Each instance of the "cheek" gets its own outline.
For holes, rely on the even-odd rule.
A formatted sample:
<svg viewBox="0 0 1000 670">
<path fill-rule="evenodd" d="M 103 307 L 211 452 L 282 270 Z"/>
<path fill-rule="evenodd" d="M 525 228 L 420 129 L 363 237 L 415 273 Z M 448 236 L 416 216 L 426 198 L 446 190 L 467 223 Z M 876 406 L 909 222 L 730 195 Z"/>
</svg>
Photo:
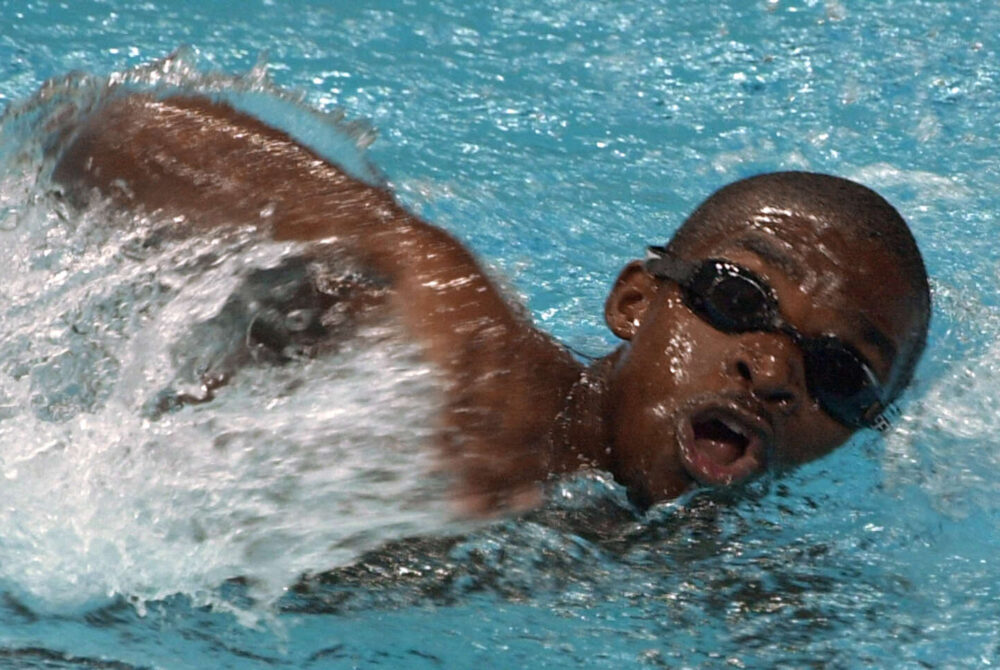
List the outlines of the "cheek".
<svg viewBox="0 0 1000 670">
<path fill-rule="evenodd" d="M 721 333 L 694 315 L 684 306 L 679 297 L 670 297 L 662 302 L 633 338 L 631 356 L 637 366 L 641 366 L 649 383 L 657 385 L 661 392 L 672 394 L 687 387 L 712 385 L 723 371 L 727 349 L 731 344 L 727 336 Z"/>
<path fill-rule="evenodd" d="M 819 409 L 814 407 L 804 412 L 793 421 L 789 421 L 778 457 L 783 465 L 794 466 L 801 465 L 825 456 L 841 446 L 853 435 L 854 431 L 836 422 Z"/>
<path fill-rule="evenodd" d="M 634 469 L 646 471 L 668 455 L 676 451 L 676 418 L 677 408 L 673 402 L 671 395 L 662 389 L 660 394 L 638 391 L 636 385 L 623 388 L 619 398 L 619 402 L 615 416 L 615 435 L 616 451 L 623 463 Z"/>
<path fill-rule="evenodd" d="M 668 403 L 651 403 L 645 398 L 633 403 L 627 403 L 619 417 L 618 426 L 615 437 L 615 462 L 613 468 L 615 477 L 629 489 L 634 500 L 644 505 L 675 497 L 683 493 L 691 484 L 680 463 L 676 431 L 675 407 Z"/>
<path fill-rule="evenodd" d="M 692 360 L 692 355 L 694 348 L 689 335 L 675 332 L 667 341 L 662 351 L 662 355 L 666 368 L 667 383 L 676 386 L 682 385 L 689 379 Z"/>
<path fill-rule="evenodd" d="M 642 326 L 632 341 L 628 352 L 616 374 L 617 383 L 615 393 L 618 401 L 614 419 L 615 476 L 635 491 L 642 491 L 652 501 L 672 498 L 684 492 L 692 484 L 680 463 L 677 439 L 677 423 L 681 408 L 695 396 L 720 389 L 724 347 L 714 341 L 720 336 L 678 302 L 665 301 Z"/>
</svg>

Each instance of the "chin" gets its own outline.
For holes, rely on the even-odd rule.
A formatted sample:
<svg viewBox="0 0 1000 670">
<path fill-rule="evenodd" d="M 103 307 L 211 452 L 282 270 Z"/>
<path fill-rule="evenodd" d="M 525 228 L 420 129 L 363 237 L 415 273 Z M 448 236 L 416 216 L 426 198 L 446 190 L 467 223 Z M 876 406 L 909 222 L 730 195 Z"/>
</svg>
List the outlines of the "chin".
<svg viewBox="0 0 1000 670">
<path fill-rule="evenodd" d="M 698 486 L 698 482 L 689 476 L 676 460 L 676 450 L 672 450 L 669 459 L 658 459 L 658 462 L 621 474 L 616 473 L 615 478 L 626 487 L 629 501 L 643 511 L 656 503 L 670 501 Z"/>
</svg>

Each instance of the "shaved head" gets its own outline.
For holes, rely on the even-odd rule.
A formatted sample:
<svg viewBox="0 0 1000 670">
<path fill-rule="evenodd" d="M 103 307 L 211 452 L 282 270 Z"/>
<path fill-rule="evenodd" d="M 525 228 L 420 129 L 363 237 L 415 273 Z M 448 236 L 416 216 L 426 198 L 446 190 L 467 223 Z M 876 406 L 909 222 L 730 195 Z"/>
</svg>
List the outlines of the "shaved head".
<svg viewBox="0 0 1000 670">
<path fill-rule="evenodd" d="M 895 261 L 910 289 L 914 308 L 918 317 L 918 327 L 912 332 L 903 363 L 904 372 L 895 388 L 890 390 L 893 396 L 908 382 L 925 344 L 930 315 L 930 293 L 925 267 L 917 245 L 906 223 L 894 207 L 872 190 L 847 179 L 821 174 L 801 172 L 778 172 L 747 178 L 721 188 L 700 205 L 680 227 L 668 245 L 670 252 L 680 257 L 695 259 L 705 249 L 725 238 L 741 237 L 741 244 L 782 267 L 780 249 L 767 240 L 794 220 L 796 226 L 807 226 L 817 233 L 833 235 L 844 241 L 846 249 L 879 248 Z M 842 259 L 844 267 L 851 267 L 850 256 Z"/>
</svg>

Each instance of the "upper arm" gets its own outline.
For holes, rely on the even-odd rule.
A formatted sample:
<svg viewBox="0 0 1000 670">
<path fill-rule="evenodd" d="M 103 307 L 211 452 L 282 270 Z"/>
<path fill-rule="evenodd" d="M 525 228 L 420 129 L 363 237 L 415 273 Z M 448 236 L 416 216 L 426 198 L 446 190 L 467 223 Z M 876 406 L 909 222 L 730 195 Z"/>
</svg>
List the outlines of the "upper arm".
<svg viewBox="0 0 1000 670">
<path fill-rule="evenodd" d="M 110 100 L 77 129 L 57 160 L 52 179 L 62 185 L 74 202 L 83 203 L 94 191 L 122 207 L 160 214 L 165 221 L 182 221 L 182 227 L 195 233 L 220 226 L 257 225 L 277 240 L 335 241 L 390 283 L 393 305 L 413 334 L 425 342 L 429 357 L 447 368 L 458 364 L 461 351 L 476 333 L 497 332 L 509 338 L 531 326 L 516 315 L 469 251 L 449 233 L 422 221 L 398 205 L 389 191 L 357 180 L 283 132 L 229 106 L 198 97 L 155 98 L 145 94 Z"/>
</svg>

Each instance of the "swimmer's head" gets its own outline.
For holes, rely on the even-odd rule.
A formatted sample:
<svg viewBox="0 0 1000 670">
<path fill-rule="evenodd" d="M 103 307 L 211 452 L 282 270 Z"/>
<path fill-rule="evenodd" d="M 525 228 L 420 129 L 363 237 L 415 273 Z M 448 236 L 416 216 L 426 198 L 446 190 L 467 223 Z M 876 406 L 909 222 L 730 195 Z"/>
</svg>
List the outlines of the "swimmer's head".
<svg viewBox="0 0 1000 670">
<path fill-rule="evenodd" d="M 805 218 L 811 225 L 813 236 L 803 242 L 818 241 L 824 229 L 847 242 L 841 265 L 847 278 L 865 273 L 863 267 L 851 272 L 855 249 L 882 250 L 890 264 L 897 267 L 909 289 L 908 298 L 919 317 L 900 369 L 901 374 L 889 390 L 893 399 L 908 384 L 925 344 L 930 315 L 930 291 L 923 259 L 909 228 L 896 209 L 876 192 L 853 181 L 828 175 L 800 172 L 781 172 L 756 176 L 735 182 L 719 190 L 703 203 L 676 232 L 669 244 L 670 252 L 683 257 L 692 257 L 714 239 L 752 230 L 782 238 L 782 228 L 794 225 L 796 215 Z M 755 235 L 746 234 L 745 240 L 748 245 L 767 255 L 771 245 L 754 243 Z"/>
<path fill-rule="evenodd" d="M 775 173 L 742 180 L 717 191 L 684 222 L 666 248 L 655 248 L 651 261 L 630 263 L 621 274 L 606 304 L 606 318 L 613 332 L 630 344 L 620 352 L 612 382 L 612 469 L 643 504 L 676 496 L 694 483 L 724 485 L 748 480 L 769 468 L 784 469 L 822 457 L 847 440 L 858 428 L 878 424 L 880 414 L 908 384 L 925 343 L 930 311 L 930 298 L 925 268 L 911 233 L 897 211 L 875 192 L 848 180 L 810 173 Z"/>
</svg>

